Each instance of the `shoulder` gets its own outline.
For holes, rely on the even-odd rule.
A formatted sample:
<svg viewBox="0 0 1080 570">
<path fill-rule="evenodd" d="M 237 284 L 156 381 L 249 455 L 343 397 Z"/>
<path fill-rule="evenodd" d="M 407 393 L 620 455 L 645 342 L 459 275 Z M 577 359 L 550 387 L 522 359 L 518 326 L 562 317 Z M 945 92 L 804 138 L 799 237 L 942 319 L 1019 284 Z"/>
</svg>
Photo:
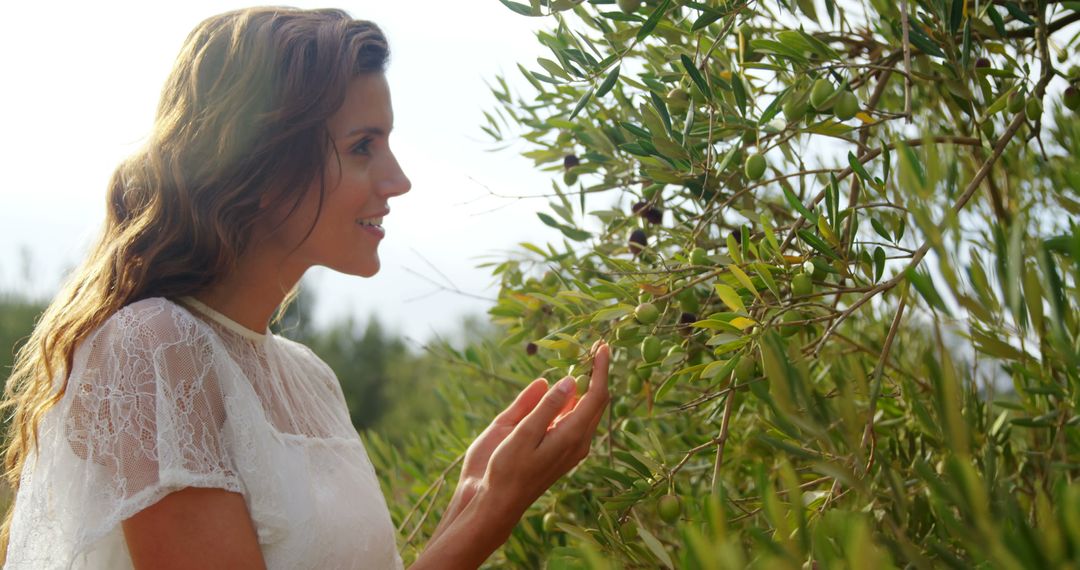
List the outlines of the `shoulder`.
<svg viewBox="0 0 1080 570">
<path fill-rule="evenodd" d="M 300 359 L 306 361 L 317 361 L 322 364 L 325 365 L 321 358 L 308 346 L 295 340 L 275 334 L 274 339 L 277 345 L 281 347 L 282 351 L 294 358 Z"/>
<path fill-rule="evenodd" d="M 194 318 L 187 310 L 180 305 L 164 297 L 153 297 L 130 303 L 109 316 L 99 327 L 88 336 L 85 343 L 90 350 L 99 349 L 108 346 L 122 345 L 128 350 L 152 350 L 162 346 L 182 344 L 199 344 L 205 338 L 206 332 L 198 319 Z"/>
<path fill-rule="evenodd" d="M 276 334 L 274 337 L 275 342 L 290 359 L 302 367 L 305 372 L 309 372 L 313 370 L 321 372 L 328 382 L 337 383 L 337 378 L 331 367 L 308 346 L 299 342 Z"/>
</svg>

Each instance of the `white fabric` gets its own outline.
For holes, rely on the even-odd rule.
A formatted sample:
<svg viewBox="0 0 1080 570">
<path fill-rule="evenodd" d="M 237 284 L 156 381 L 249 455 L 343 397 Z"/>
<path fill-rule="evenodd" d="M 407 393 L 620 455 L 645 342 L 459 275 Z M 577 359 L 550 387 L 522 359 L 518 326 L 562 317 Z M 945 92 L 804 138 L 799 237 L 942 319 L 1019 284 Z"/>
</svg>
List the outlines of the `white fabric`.
<svg viewBox="0 0 1080 570">
<path fill-rule="evenodd" d="M 17 497 L 5 569 L 132 569 L 132 565 L 120 523 L 170 493 L 185 487 L 215 487 L 244 495 L 268 569 L 402 569 L 392 522 L 373 467 L 350 418 L 338 380 L 328 366 L 303 345 L 278 336 L 253 332 L 193 299 L 150 298 L 120 309 L 77 347 L 65 397 L 47 413 L 40 427 L 40 458 L 32 453 L 26 460 Z"/>
</svg>

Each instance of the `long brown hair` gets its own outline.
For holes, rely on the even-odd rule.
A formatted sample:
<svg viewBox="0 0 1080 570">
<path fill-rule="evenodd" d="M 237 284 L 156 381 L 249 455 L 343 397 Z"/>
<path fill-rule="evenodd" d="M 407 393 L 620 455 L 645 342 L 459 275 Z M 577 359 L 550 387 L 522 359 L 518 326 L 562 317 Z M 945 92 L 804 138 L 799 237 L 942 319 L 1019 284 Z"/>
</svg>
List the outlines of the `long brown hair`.
<svg viewBox="0 0 1080 570">
<path fill-rule="evenodd" d="M 15 408 L 4 447 L 4 476 L 15 494 L 18 490 L 21 472 L 31 446 L 38 452 L 37 428 L 44 413 L 64 396 L 76 346 L 124 305 L 146 298 L 191 295 L 211 286 L 234 269 L 249 242 L 253 226 L 266 212 L 297 209 L 307 188 L 318 183 L 320 209 L 324 194 L 322 171 L 328 153 L 335 151 L 324 122 L 343 104 L 348 82 L 357 75 L 385 71 L 389 51 L 384 34 L 374 23 L 353 19 L 341 10 L 304 10 L 274 7 L 232 11 L 206 19 L 189 34 L 162 91 L 152 132 L 145 146 L 117 167 L 108 186 L 106 219 L 99 240 L 42 315 L 27 343 L 18 351 L 0 409 Z M 0 566 L 5 561 L 14 501 L 0 528 Z M 63 380 L 54 394 L 54 378 Z M 295 289 L 286 298 L 284 306 L 295 296 Z"/>
</svg>

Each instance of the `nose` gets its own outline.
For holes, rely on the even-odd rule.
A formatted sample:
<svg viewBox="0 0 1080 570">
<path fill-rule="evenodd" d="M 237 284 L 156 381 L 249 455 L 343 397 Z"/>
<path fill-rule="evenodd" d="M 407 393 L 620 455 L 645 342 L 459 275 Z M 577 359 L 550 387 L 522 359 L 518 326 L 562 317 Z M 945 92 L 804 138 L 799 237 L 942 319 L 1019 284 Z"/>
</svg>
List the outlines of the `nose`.
<svg viewBox="0 0 1080 570">
<path fill-rule="evenodd" d="M 386 172 L 386 176 L 381 184 L 381 193 L 387 198 L 404 194 L 411 190 L 411 182 L 400 167 L 395 155 L 390 152 L 390 163 Z"/>
</svg>

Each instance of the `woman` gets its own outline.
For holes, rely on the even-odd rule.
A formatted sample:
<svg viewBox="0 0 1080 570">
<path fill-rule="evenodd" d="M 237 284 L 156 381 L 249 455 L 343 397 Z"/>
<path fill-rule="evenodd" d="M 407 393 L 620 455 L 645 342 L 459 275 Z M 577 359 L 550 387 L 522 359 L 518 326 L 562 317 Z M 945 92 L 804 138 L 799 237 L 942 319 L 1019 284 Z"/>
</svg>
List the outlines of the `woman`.
<svg viewBox="0 0 1080 570">
<path fill-rule="evenodd" d="M 164 88 L 152 135 L 143 149 L 118 167 L 109 185 L 107 221 L 99 243 L 45 313 L 16 362 L 2 407 L 14 408 L 5 457 L 6 476 L 17 494 L 0 536 L 7 568 L 401 568 L 391 521 L 370 461 L 350 421 L 340 387 L 331 370 L 305 347 L 270 333 L 266 323 L 290 301 L 302 274 L 315 264 L 367 278 L 379 271 L 378 247 L 389 199 L 411 188 L 387 143 L 394 119 L 385 74 L 387 44 L 378 27 L 338 11 L 261 8 L 230 12 L 205 20 L 190 34 Z M 608 347 L 599 341 L 593 348 L 595 372 L 588 392 L 577 402 L 569 377 L 548 391 L 546 379 L 535 380 L 469 447 L 455 494 L 432 539 L 412 568 L 476 568 L 499 546 L 531 503 L 584 457 L 608 399 Z"/>
</svg>

